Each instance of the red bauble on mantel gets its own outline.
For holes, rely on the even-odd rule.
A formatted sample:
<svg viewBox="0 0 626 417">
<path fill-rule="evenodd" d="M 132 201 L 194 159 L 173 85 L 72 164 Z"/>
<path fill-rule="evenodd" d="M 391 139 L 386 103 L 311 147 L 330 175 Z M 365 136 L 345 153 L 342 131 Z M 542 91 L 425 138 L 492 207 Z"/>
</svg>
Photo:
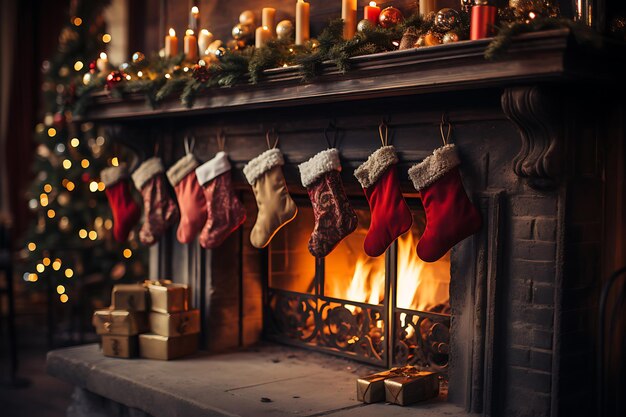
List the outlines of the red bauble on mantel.
<svg viewBox="0 0 626 417">
<path fill-rule="evenodd" d="M 400 10 L 394 7 L 387 7 L 380 12 L 379 19 L 379 24 L 384 28 L 390 28 L 396 26 L 404 20 L 404 16 Z"/>
<path fill-rule="evenodd" d="M 106 82 L 108 89 L 112 89 L 116 87 L 126 78 L 126 74 L 121 71 L 116 70 L 109 73 L 106 78 Z"/>
</svg>

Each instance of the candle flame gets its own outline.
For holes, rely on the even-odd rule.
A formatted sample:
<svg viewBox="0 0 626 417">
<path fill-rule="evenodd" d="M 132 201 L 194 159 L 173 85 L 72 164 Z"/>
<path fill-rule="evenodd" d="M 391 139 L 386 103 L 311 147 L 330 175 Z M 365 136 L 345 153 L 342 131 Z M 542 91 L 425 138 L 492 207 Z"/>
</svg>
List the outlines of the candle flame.
<svg viewBox="0 0 626 417">
<path fill-rule="evenodd" d="M 186 36 L 192 36 L 194 35 L 194 31 L 191 29 L 187 29 L 185 33 Z"/>
<path fill-rule="evenodd" d="M 267 26 L 263 26 L 263 30 L 269 30 L 269 27 Z"/>
<path fill-rule="evenodd" d="M 369 6 L 374 7 L 378 6 L 376 5 L 378 4 L 374 1 L 371 1 L 369 4 Z"/>
<path fill-rule="evenodd" d="M 105 52 L 101 52 L 100 55 L 100 59 L 107 59 L 107 54 Z"/>
<path fill-rule="evenodd" d="M 193 6 L 191 9 L 192 16 L 193 14 L 195 18 L 196 17 L 199 13 L 199 8 L 197 6 Z"/>
<path fill-rule="evenodd" d="M 210 35 L 212 34 L 206 29 L 202 29 L 200 32 L 201 34 L 209 36 Z"/>
<path fill-rule="evenodd" d="M 170 28 L 169 31 L 169 36 L 173 37 L 176 36 L 176 33 L 174 29 L 172 28 Z"/>
</svg>

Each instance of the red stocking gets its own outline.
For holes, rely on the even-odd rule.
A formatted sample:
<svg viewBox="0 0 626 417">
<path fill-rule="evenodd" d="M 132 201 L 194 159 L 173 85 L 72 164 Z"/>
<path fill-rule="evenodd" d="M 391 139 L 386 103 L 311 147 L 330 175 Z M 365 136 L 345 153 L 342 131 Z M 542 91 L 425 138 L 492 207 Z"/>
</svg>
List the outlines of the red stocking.
<svg viewBox="0 0 626 417">
<path fill-rule="evenodd" d="M 105 186 L 105 192 L 107 196 L 113 216 L 113 235 L 115 240 L 119 242 L 125 242 L 130 231 L 137 223 L 140 217 L 140 210 L 138 206 L 131 196 L 127 170 L 125 163 L 119 166 L 107 168 L 101 171 L 100 177 Z"/>
<path fill-rule="evenodd" d="M 315 227 L 308 244 L 309 253 L 318 258 L 322 258 L 328 255 L 341 241 L 355 230 L 358 224 L 357 216 L 350 204 L 342 183 L 340 175 L 341 167 L 338 150 L 333 148 L 321 152 L 299 166 L 302 184 L 306 187 L 313 207 L 315 222 Z"/>
<path fill-rule="evenodd" d="M 433 154 L 420 163 L 410 168 L 409 174 L 414 186 L 421 194 L 422 201 L 426 214 L 426 228 L 417 245 L 417 255 L 426 262 L 433 262 L 438 260 L 456 244 L 479 230 L 482 225 L 482 219 L 479 212 L 470 201 L 463 187 L 458 167 L 460 162 L 455 145 L 450 144 L 435 150 Z"/>
<path fill-rule="evenodd" d="M 195 170 L 198 165 L 197 161 L 193 154 L 189 153 L 179 160 L 171 167 L 167 170 L 167 176 L 175 191 L 180 209 L 181 218 L 177 231 L 177 241 L 184 244 L 192 242 L 196 238 L 206 221 L 206 202 L 204 194 L 195 174 Z"/>
<path fill-rule="evenodd" d="M 363 188 L 370 207 L 371 215 L 371 223 L 364 242 L 364 249 L 366 254 L 371 257 L 377 257 L 383 254 L 390 244 L 412 227 L 412 215 L 402 195 L 398 178 L 396 165 L 398 161 L 394 146 L 384 146 L 371 154 L 367 161 L 356 169 L 354 174 Z"/>
<path fill-rule="evenodd" d="M 166 180 L 164 174 L 164 169 L 160 158 L 154 157 L 142 163 L 132 175 L 133 180 L 137 189 L 141 192 L 144 204 L 144 222 L 139 232 L 139 239 L 145 245 L 151 245 L 157 242 L 169 227 L 179 219 L 179 212 L 178 207 L 166 187 Z"/>
<path fill-rule="evenodd" d="M 221 245 L 225 239 L 241 226 L 245 220 L 246 216 L 244 207 L 234 192 L 231 179 L 231 165 L 225 152 L 219 151 L 216 156 L 196 169 L 196 175 L 204 191 L 207 213 L 207 221 L 200 234 L 199 241 L 202 247 L 206 249 L 214 249 Z"/>
</svg>

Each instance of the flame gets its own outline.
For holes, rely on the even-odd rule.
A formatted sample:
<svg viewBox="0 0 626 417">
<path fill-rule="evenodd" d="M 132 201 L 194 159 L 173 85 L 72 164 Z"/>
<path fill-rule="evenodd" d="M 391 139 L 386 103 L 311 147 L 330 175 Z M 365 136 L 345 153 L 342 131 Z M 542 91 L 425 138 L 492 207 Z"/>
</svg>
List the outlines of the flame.
<svg viewBox="0 0 626 417">
<path fill-rule="evenodd" d="M 407 233 L 398 239 L 398 245 L 396 307 L 421 311 L 430 311 L 436 307 L 446 312 L 449 305 L 450 260 L 448 253 L 439 261 L 432 263 L 424 263 L 417 255 L 415 251 L 417 240 L 412 233 Z M 335 295 L 348 300 L 376 305 L 383 301 L 385 289 L 385 271 L 384 262 L 380 262 L 378 258 L 370 258 L 362 253 L 356 260 L 353 273 L 347 289 L 336 288 Z M 356 307 L 347 305 L 348 309 L 354 313 Z"/>
</svg>

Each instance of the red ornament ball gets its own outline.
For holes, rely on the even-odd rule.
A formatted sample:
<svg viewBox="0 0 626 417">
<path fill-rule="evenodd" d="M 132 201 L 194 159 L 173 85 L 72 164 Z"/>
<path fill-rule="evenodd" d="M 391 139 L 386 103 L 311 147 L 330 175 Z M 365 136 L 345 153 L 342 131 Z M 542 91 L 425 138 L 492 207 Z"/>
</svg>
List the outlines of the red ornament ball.
<svg viewBox="0 0 626 417">
<path fill-rule="evenodd" d="M 57 112 L 59 113 L 55 113 L 53 119 L 53 123 L 57 129 L 59 128 L 63 128 L 65 125 L 66 120 L 65 115 L 61 112 Z"/>
<path fill-rule="evenodd" d="M 84 183 L 88 183 L 91 179 L 89 173 L 83 173 L 81 177 L 81 179 Z"/>
<path fill-rule="evenodd" d="M 107 85 L 109 89 L 112 89 L 116 87 L 124 80 L 125 80 L 126 74 L 125 74 L 121 71 L 115 70 L 117 71 L 113 71 L 107 75 L 106 80 Z"/>
<path fill-rule="evenodd" d="M 90 62 L 89 65 L 89 71 L 91 74 L 95 74 L 97 69 L 97 64 L 95 59 L 94 61 Z"/>
<path fill-rule="evenodd" d="M 192 74 L 193 78 L 198 81 L 202 83 L 206 83 L 210 79 L 211 75 L 209 68 L 205 65 L 201 65 L 197 64 L 193 67 Z"/>
<path fill-rule="evenodd" d="M 379 19 L 379 24 L 384 28 L 390 28 L 395 26 L 402 22 L 404 19 L 402 12 L 398 9 L 394 7 L 387 7 L 380 12 Z"/>
</svg>

